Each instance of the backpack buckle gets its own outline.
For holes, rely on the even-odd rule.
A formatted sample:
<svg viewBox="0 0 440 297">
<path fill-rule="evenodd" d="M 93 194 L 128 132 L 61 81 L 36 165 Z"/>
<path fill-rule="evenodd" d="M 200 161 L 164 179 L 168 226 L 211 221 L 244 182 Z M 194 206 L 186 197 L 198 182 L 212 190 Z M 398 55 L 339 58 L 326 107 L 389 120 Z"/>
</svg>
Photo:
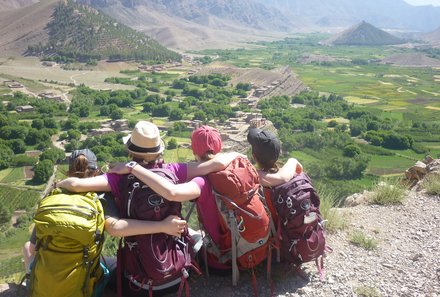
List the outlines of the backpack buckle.
<svg viewBox="0 0 440 297">
<path fill-rule="evenodd" d="M 237 224 L 237 228 L 240 233 L 244 232 L 246 229 L 246 227 L 244 225 L 244 220 L 242 216 L 240 216 L 240 219 L 238 223 Z"/>
<path fill-rule="evenodd" d="M 184 268 L 182 268 L 181 271 L 184 278 L 186 279 L 190 276 L 189 275 L 188 271 Z"/>
<path fill-rule="evenodd" d="M 293 202 L 291 198 L 292 197 L 287 197 L 286 202 L 286 204 L 289 209 L 292 208 L 293 204 Z"/>
<path fill-rule="evenodd" d="M 136 242 L 126 242 L 124 243 L 128 246 L 130 253 L 134 247 L 138 245 L 138 243 Z"/>
</svg>

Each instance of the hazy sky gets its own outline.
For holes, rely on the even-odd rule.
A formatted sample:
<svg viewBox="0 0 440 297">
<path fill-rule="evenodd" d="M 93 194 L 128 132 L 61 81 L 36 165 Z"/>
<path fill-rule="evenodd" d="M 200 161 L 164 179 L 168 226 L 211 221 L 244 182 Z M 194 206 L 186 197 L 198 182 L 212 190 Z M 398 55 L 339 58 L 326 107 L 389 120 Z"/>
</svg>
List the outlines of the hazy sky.
<svg viewBox="0 0 440 297">
<path fill-rule="evenodd" d="M 405 0 L 406 2 L 411 4 L 414 5 L 428 5 L 430 4 L 436 6 L 440 6 L 440 0 Z"/>
</svg>

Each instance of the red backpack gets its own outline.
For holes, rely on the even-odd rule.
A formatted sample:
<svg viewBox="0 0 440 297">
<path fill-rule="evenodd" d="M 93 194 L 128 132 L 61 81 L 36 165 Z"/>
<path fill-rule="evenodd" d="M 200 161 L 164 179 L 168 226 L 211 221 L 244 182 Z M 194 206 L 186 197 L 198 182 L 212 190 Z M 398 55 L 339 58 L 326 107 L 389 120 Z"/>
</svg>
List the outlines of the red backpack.
<svg viewBox="0 0 440 297">
<path fill-rule="evenodd" d="M 260 187 L 258 174 L 254 167 L 246 158 L 237 157 L 225 170 L 209 174 L 208 178 L 213 188 L 213 192 L 216 198 L 217 207 L 222 234 L 219 246 L 212 246 L 214 244 L 211 239 L 210 246 L 207 247 L 208 253 L 215 256 L 221 263 L 230 264 L 232 267 L 232 275 L 233 285 L 236 285 L 239 277 L 239 269 L 251 269 L 254 277 L 253 268 L 267 258 L 271 245 L 270 237 L 271 233 L 270 222 L 271 220 L 268 212 L 260 197 L 259 191 Z"/>
<path fill-rule="evenodd" d="M 323 221 L 319 210 L 320 200 L 318 195 L 310 179 L 307 174 L 301 173 L 286 183 L 266 190 L 270 197 L 268 200 L 269 208 L 276 220 L 278 238 L 281 242 L 281 255 L 284 261 L 292 264 L 298 270 L 303 263 L 315 260 L 321 279 L 324 275 L 323 264 L 323 256 L 326 250 L 331 249 L 325 245 L 325 236 L 323 226 Z"/>
<path fill-rule="evenodd" d="M 134 291 L 138 291 L 142 289 L 149 291 L 151 297 L 154 290 L 159 290 L 180 284 L 178 295 L 180 296 L 185 284 L 187 296 L 189 293 L 188 281 L 188 268 L 194 268 L 192 250 L 193 243 L 187 229 L 179 239 L 164 233 L 130 236 L 123 238 L 124 246 L 120 245 L 118 252 L 118 296 L 121 292 L 121 278 L 128 282 L 129 288 Z M 153 221 L 160 221 L 170 215 L 175 215 L 181 217 L 181 203 L 169 201 L 157 194 L 149 187 L 133 175 L 129 174 L 124 176 L 120 181 L 119 185 L 121 196 L 116 202 L 122 218 L 126 218 Z M 164 177 L 173 183 L 177 183 L 177 178 L 173 172 L 164 168 L 155 168 L 150 170 Z M 125 277 L 121 277 L 122 271 Z"/>
</svg>

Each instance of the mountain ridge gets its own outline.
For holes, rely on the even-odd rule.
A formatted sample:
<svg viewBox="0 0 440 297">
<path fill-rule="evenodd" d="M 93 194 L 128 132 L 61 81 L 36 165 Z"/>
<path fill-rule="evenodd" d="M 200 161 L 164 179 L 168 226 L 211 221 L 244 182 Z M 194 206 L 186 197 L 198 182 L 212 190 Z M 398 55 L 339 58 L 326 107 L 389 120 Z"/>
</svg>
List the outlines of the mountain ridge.
<svg viewBox="0 0 440 297">
<path fill-rule="evenodd" d="M 412 21 L 415 29 L 431 31 L 440 26 L 440 7 L 414 7 L 401 0 L 376 0 L 367 2 L 358 0 L 336 0 L 331 2 L 320 0 L 311 0 L 307 2 L 296 0 L 248 0 L 242 1 L 222 0 L 77 0 L 78 3 L 92 5 L 103 13 L 112 17 L 121 23 L 152 37 L 164 46 L 180 51 L 213 48 L 236 48 L 247 46 L 252 42 L 263 40 L 269 41 L 282 39 L 295 34 L 320 31 L 335 32 L 364 20 L 380 28 L 395 28 L 406 31 Z M 52 16 L 46 11 L 39 9 L 56 0 L 47 0 L 34 3 L 38 0 L 4 0 L 0 5 L 0 47 L 2 54 L 22 54 L 29 44 L 46 43 L 49 37 L 44 21 L 48 22 Z"/>
</svg>

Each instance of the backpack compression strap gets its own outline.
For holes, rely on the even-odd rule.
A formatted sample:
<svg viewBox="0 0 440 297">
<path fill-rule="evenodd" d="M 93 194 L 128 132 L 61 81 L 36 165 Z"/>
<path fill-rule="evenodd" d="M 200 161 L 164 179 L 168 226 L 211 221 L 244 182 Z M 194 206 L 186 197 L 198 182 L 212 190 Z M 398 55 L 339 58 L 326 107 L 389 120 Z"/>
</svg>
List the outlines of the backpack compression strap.
<svg viewBox="0 0 440 297">
<path fill-rule="evenodd" d="M 236 286 L 238 282 L 239 277 L 239 273 L 237 261 L 237 242 L 238 232 L 237 225 L 235 217 L 233 210 L 229 210 L 229 225 L 231 233 L 231 243 L 232 261 L 232 280 L 233 286 Z"/>
</svg>

